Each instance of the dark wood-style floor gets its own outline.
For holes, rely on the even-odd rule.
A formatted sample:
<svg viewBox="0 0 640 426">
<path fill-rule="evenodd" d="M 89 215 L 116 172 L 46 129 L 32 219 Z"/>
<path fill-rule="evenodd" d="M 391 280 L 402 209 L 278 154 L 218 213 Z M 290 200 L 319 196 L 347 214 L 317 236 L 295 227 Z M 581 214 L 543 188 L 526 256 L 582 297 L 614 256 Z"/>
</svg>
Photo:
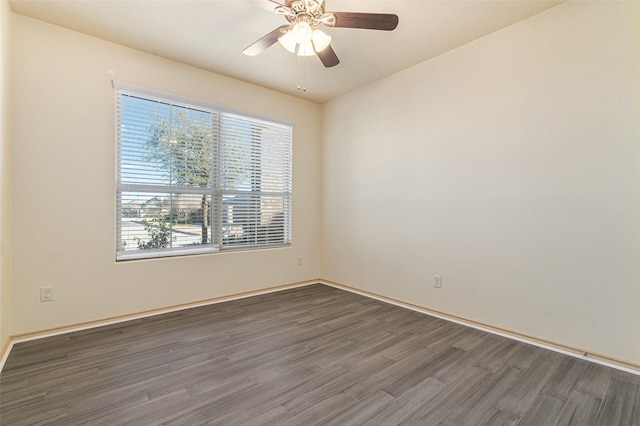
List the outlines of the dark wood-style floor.
<svg viewBox="0 0 640 426">
<path fill-rule="evenodd" d="M 0 417 L 2 425 L 200 425 L 204 424 L 299 425 L 323 424 L 383 425 L 406 424 L 435 425 L 640 425 L 640 377 L 472 329 L 344 291 L 319 284 L 23 343 L 15 345 L 0 376 Z"/>
</svg>

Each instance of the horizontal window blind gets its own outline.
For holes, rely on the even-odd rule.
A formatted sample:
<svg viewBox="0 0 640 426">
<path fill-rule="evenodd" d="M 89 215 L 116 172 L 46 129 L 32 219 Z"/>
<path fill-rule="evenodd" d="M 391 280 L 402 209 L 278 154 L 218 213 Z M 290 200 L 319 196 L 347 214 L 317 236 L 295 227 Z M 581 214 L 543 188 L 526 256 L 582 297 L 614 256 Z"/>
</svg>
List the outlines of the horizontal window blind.
<svg viewBox="0 0 640 426">
<path fill-rule="evenodd" d="M 156 96 L 116 87 L 117 166 L 116 235 L 116 258 L 120 260 L 135 258 L 178 255 L 287 244 L 291 242 L 291 159 L 292 130 L 290 126 L 205 106 L 200 101 L 192 105 L 182 99 L 172 100 L 170 96 Z"/>
<path fill-rule="evenodd" d="M 239 115 L 222 113 L 220 117 L 220 173 L 223 213 L 222 217 L 223 247 L 262 245 L 290 241 L 290 222 L 284 213 L 290 212 L 291 176 L 291 128 L 278 127 L 256 120 L 249 121 Z"/>
</svg>

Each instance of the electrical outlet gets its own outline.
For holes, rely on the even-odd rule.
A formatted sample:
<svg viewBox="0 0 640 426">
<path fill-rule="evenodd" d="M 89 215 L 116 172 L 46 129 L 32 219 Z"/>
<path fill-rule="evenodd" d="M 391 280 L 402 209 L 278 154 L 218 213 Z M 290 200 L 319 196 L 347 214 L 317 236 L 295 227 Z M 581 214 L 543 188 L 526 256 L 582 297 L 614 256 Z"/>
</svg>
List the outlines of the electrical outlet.
<svg viewBox="0 0 640 426">
<path fill-rule="evenodd" d="M 303 257 L 301 256 L 299 256 L 297 260 L 297 265 L 299 266 L 303 266 Z"/>
<path fill-rule="evenodd" d="M 41 287 L 40 290 L 40 301 L 43 302 L 53 301 L 53 287 Z"/>
<path fill-rule="evenodd" d="M 442 288 L 442 276 L 440 275 L 434 275 L 434 288 Z"/>
</svg>

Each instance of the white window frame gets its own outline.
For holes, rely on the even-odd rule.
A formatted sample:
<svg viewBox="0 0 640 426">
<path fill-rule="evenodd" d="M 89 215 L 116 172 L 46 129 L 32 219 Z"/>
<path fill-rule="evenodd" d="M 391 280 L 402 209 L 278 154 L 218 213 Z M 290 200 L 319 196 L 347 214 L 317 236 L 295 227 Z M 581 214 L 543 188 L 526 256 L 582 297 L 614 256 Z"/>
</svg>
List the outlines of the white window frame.
<svg viewBox="0 0 640 426">
<path fill-rule="evenodd" d="M 259 249 L 290 246 L 292 238 L 291 218 L 292 214 L 291 190 L 292 184 L 292 123 L 277 121 L 220 106 L 212 103 L 139 86 L 119 81 L 113 81 L 116 97 L 116 261 L 213 253 L 224 251 Z M 132 96 L 145 100 L 211 113 L 217 122 L 213 125 L 212 158 L 210 185 L 195 187 L 172 185 L 147 184 L 143 181 L 139 182 L 122 182 L 122 121 L 121 102 L 122 96 Z M 122 202 L 124 193 L 144 193 L 202 195 L 210 197 L 209 222 L 210 230 L 209 243 L 201 246 L 174 247 L 145 249 L 126 249 L 122 242 L 123 217 Z M 278 136 L 282 135 L 282 183 L 277 191 L 262 191 L 262 178 L 257 186 L 259 190 L 245 188 L 241 190 L 225 188 L 224 175 L 221 171 L 224 156 L 220 151 L 226 149 L 221 127 L 228 127 L 233 130 L 235 121 L 268 130 L 274 130 Z M 229 198 L 249 199 L 244 207 L 252 213 L 252 217 L 261 216 L 265 198 L 271 198 L 281 202 L 283 210 L 282 215 L 278 216 L 276 242 L 269 240 L 270 231 L 256 219 L 252 227 L 254 234 L 261 232 L 265 235 L 252 241 L 246 237 L 239 243 L 231 243 L 223 238 L 223 229 L 228 223 L 223 224 L 223 209 L 231 208 L 222 201 Z M 260 135 L 259 141 L 253 140 L 251 147 L 251 168 L 255 167 L 252 161 L 257 161 L 261 164 L 264 149 L 259 148 L 266 144 Z M 252 160 L 257 144 L 260 153 L 259 160 Z M 276 217 L 271 211 L 271 217 Z"/>
</svg>

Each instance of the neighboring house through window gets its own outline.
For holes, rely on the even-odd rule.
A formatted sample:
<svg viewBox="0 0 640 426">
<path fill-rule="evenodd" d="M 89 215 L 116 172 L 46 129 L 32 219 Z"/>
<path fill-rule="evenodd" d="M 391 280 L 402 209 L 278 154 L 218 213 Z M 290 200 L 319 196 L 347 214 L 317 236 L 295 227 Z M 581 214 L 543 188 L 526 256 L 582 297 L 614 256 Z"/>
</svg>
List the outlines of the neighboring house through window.
<svg viewBox="0 0 640 426">
<path fill-rule="evenodd" d="M 221 250 L 256 248 L 291 244 L 291 160 L 292 125 L 270 121 L 228 110 L 206 103 L 115 82 L 116 91 L 117 197 L 116 201 L 117 245 L 116 260 L 215 252 Z"/>
</svg>

